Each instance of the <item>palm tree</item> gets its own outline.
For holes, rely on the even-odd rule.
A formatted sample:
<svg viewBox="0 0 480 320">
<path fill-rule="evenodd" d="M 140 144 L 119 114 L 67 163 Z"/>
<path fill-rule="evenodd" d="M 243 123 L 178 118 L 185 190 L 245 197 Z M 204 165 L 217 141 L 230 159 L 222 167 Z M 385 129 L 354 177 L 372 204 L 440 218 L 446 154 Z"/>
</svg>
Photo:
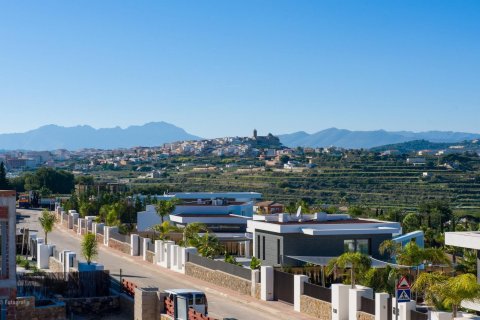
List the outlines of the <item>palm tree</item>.
<svg viewBox="0 0 480 320">
<path fill-rule="evenodd" d="M 393 261 L 397 255 L 402 249 L 402 245 L 399 243 L 395 241 L 391 240 L 385 240 L 380 244 L 379 249 L 380 254 L 384 255 L 382 254 L 388 253 L 390 257 L 390 260 Z"/>
<path fill-rule="evenodd" d="M 452 319 L 457 317 L 457 313 L 462 301 L 471 301 L 480 298 L 480 287 L 475 276 L 471 274 L 464 274 L 453 277 L 449 277 L 441 273 L 435 272 L 430 273 L 423 273 L 418 277 L 413 286 L 412 289 L 419 291 L 423 291 L 425 294 L 425 301 L 439 309 L 446 307 L 452 309 Z"/>
<path fill-rule="evenodd" d="M 86 233 L 88 234 L 85 234 L 82 240 L 81 247 L 82 254 L 83 256 L 86 260 L 89 266 L 92 260 L 92 259 L 98 255 L 98 245 L 94 234 L 90 233 Z"/>
<path fill-rule="evenodd" d="M 395 293 L 396 282 L 400 273 L 400 270 L 394 267 L 388 265 L 384 268 L 372 268 L 368 270 L 359 282 L 361 285 L 372 288 L 374 292 L 387 292 L 391 294 Z"/>
<path fill-rule="evenodd" d="M 463 273 L 467 273 L 476 274 L 477 272 L 477 255 L 475 250 L 464 249 L 464 251 L 463 256 L 461 260 L 455 268 L 457 272 L 458 271 Z"/>
<path fill-rule="evenodd" d="M 386 240 L 381 244 L 379 249 L 390 252 L 394 256 L 397 263 L 411 268 L 415 270 L 414 278 L 418 278 L 420 274 L 420 266 L 425 263 L 440 264 L 450 264 L 448 257 L 442 249 L 438 248 L 421 248 L 414 242 L 410 242 L 403 247 L 391 240 Z M 422 292 L 414 290 L 415 293 Z"/>
<path fill-rule="evenodd" d="M 193 223 L 187 224 L 183 229 L 183 236 L 182 245 L 186 247 L 191 246 L 197 247 L 199 237 L 198 234 L 202 232 L 207 232 L 208 230 L 206 225 L 202 223 L 195 222 Z"/>
<path fill-rule="evenodd" d="M 207 232 L 202 236 L 197 238 L 197 242 L 196 246 L 199 253 L 201 255 L 204 257 L 213 259 L 214 257 L 222 252 L 223 247 L 216 236 L 211 234 Z"/>
<path fill-rule="evenodd" d="M 169 234 L 172 232 L 178 232 L 179 230 L 179 228 L 169 223 L 171 222 L 167 221 L 164 221 L 163 223 L 155 225 L 152 229 L 155 231 L 153 232 L 158 232 L 159 234 L 158 239 L 161 240 L 166 240 L 169 238 Z"/>
<path fill-rule="evenodd" d="M 46 209 L 42 210 L 42 214 L 38 219 L 44 231 L 45 235 L 45 244 L 48 244 L 47 241 L 48 232 L 49 234 L 53 229 L 54 224 L 56 221 L 56 217 L 54 213 Z"/>
<path fill-rule="evenodd" d="M 297 207 L 295 203 L 293 202 L 289 202 L 289 203 L 285 208 L 285 212 L 290 213 L 288 214 L 292 214 L 296 212 L 297 211 Z"/>
<path fill-rule="evenodd" d="M 306 201 L 302 199 L 302 200 L 299 201 L 297 206 L 301 207 L 302 211 L 302 213 L 309 214 L 311 210 L 309 205 Z"/>
<path fill-rule="evenodd" d="M 355 288 L 357 276 L 361 276 L 370 269 L 371 265 L 371 259 L 366 255 L 356 252 L 346 252 L 339 256 L 330 260 L 327 266 L 327 273 L 332 274 L 335 270 L 339 269 L 343 274 L 347 268 L 350 268 L 350 277 L 351 287 Z"/>
<path fill-rule="evenodd" d="M 155 205 L 155 209 L 157 213 L 160 216 L 162 224 L 164 221 L 164 217 L 168 216 L 174 212 L 176 207 L 177 201 L 178 203 L 177 199 L 172 199 L 170 200 L 159 200 Z"/>
</svg>

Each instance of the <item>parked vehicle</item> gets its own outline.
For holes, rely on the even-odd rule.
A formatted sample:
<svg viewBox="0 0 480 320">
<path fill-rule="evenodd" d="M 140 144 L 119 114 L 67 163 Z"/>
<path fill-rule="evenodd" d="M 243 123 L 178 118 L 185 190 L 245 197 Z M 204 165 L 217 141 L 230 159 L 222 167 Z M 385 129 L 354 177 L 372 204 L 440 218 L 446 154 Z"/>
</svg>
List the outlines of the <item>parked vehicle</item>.
<svg viewBox="0 0 480 320">
<path fill-rule="evenodd" d="M 204 292 L 194 289 L 169 289 L 164 291 L 169 295 L 169 297 L 176 305 L 177 297 L 180 296 L 184 298 L 188 301 L 188 307 L 194 309 L 194 310 L 207 316 L 208 314 L 208 305 L 207 298 Z"/>
<path fill-rule="evenodd" d="M 27 194 L 23 193 L 19 195 L 18 203 L 18 207 L 20 208 L 24 208 L 26 209 L 30 208 L 31 203 L 30 202 L 30 196 Z"/>
</svg>

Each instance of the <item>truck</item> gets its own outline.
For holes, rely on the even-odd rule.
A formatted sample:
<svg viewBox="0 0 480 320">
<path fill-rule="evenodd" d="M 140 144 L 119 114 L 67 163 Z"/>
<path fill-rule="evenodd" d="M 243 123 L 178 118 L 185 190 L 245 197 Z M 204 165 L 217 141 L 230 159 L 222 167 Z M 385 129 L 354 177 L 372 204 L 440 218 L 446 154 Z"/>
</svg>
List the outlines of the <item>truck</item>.
<svg viewBox="0 0 480 320">
<path fill-rule="evenodd" d="M 27 193 L 23 193 L 19 195 L 18 203 L 18 207 L 21 208 L 27 209 L 30 208 L 31 204 L 30 195 Z"/>
</svg>

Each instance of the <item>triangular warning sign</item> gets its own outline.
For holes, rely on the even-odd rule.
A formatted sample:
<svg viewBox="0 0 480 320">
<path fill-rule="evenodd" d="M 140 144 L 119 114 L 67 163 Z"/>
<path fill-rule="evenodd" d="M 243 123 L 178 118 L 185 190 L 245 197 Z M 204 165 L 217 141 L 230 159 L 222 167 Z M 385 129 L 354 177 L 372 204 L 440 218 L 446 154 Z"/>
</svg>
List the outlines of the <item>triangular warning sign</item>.
<svg viewBox="0 0 480 320">
<path fill-rule="evenodd" d="M 408 281 L 405 276 L 403 276 L 398 283 L 397 286 L 398 289 L 410 289 L 410 285 Z"/>
<path fill-rule="evenodd" d="M 408 300 L 409 302 L 410 298 L 410 297 L 405 290 L 402 290 L 399 295 L 398 298 L 399 301 L 404 300 Z"/>
</svg>

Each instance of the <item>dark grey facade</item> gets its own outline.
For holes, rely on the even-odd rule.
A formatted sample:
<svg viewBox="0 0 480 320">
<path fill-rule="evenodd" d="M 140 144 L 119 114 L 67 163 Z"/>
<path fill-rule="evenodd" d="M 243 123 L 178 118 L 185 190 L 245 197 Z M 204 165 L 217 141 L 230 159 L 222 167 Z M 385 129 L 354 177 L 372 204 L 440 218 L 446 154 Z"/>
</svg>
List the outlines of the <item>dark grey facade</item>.
<svg viewBox="0 0 480 320">
<path fill-rule="evenodd" d="M 264 231 L 255 230 L 255 242 L 254 255 L 262 261 L 262 265 L 269 266 L 300 266 L 305 263 L 294 259 L 288 258 L 288 256 L 314 256 L 335 257 L 345 253 L 344 240 L 368 240 L 368 254 L 377 259 L 384 260 L 388 258 L 386 255 L 381 255 L 378 249 L 380 245 L 383 241 L 392 239 L 392 234 L 342 235 L 313 236 L 300 233 L 290 233 L 280 234 Z"/>
</svg>

